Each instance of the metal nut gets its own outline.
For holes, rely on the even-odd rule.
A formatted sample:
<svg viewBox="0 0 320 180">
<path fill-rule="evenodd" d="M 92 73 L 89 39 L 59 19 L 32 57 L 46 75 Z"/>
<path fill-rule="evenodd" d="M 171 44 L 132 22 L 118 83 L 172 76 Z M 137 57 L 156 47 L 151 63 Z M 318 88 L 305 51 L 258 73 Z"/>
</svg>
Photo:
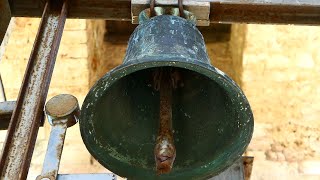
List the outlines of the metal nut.
<svg viewBox="0 0 320 180">
<path fill-rule="evenodd" d="M 68 127 L 70 127 L 77 123 L 79 118 L 80 112 L 79 104 L 78 103 L 77 98 L 71 95 L 67 94 L 61 94 L 52 98 L 46 103 L 45 107 L 45 111 L 47 115 L 48 120 L 51 125 L 53 125 L 57 123 L 64 123 L 61 121 L 66 121 L 67 119 L 67 123 Z"/>
</svg>

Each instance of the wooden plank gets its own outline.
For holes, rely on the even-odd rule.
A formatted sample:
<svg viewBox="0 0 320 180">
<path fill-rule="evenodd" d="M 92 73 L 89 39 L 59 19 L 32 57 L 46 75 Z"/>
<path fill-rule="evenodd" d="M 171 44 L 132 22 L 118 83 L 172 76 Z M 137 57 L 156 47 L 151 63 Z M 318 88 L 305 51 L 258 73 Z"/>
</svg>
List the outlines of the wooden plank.
<svg viewBox="0 0 320 180">
<path fill-rule="evenodd" d="M 283 5 L 254 3 L 240 4 L 236 4 L 228 3 L 224 4 L 220 3 L 211 3 L 210 19 L 211 23 L 241 23 L 264 24 L 289 24 L 312 25 L 320 25 L 320 5 Z"/>
<path fill-rule="evenodd" d="M 131 6 L 130 1 L 126 0 L 88 0 L 71 0 L 70 2 L 69 9 L 69 13 L 68 17 L 71 18 L 82 18 L 86 19 L 99 18 L 110 20 L 121 20 L 130 21 L 131 19 Z"/>
<path fill-rule="evenodd" d="M 213 23 L 251 23 L 284 24 L 320 25 L 320 1 L 316 0 L 197 0 L 197 2 L 211 2 L 210 7 L 210 21 Z M 94 18 L 99 18 L 108 20 L 131 21 L 131 0 L 70 0 L 70 10 L 67 18 L 83 18 L 87 19 Z M 43 9 L 43 0 L 11 0 L 10 2 L 12 15 L 17 16 L 40 17 Z M 148 6 L 144 4 L 137 8 L 142 9 Z"/>
<path fill-rule="evenodd" d="M 320 1 L 316 0 L 196 0 L 199 2 L 210 2 L 226 4 L 228 3 L 233 4 L 251 4 L 268 5 L 281 5 L 300 6 L 318 6 L 320 5 Z"/>
<path fill-rule="evenodd" d="M 9 0 L 10 2 L 12 16 L 19 17 L 39 17 L 39 19 L 42 15 L 43 10 L 44 8 L 44 4 L 43 0 Z"/>
</svg>

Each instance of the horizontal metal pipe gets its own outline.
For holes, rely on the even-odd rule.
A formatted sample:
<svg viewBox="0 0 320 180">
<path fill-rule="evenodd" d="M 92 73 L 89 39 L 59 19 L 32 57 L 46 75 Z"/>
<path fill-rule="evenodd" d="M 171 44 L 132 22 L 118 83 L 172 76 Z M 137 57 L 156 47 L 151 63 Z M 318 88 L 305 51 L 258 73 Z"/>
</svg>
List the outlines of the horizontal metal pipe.
<svg viewBox="0 0 320 180">
<path fill-rule="evenodd" d="M 6 130 L 8 128 L 13 111 L 16 105 L 16 102 L 14 101 L 6 101 L 4 102 L 0 102 L 0 130 Z"/>
<path fill-rule="evenodd" d="M 16 101 L 6 101 L 4 102 L 0 102 L 0 130 L 7 130 L 9 126 L 12 115 L 14 110 L 16 106 Z M 45 116 L 41 117 L 41 121 L 40 126 L 42 127 L 44 123 L 44 117 Z"/>
</svg>

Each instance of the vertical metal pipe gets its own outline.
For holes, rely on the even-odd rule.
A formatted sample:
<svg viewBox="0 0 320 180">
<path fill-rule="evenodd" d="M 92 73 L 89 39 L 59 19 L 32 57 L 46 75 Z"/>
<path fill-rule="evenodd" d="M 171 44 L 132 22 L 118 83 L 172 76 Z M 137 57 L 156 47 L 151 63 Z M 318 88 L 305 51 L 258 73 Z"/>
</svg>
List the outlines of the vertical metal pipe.
<svg viewBox="0 0 320 180">
<path fill-rule="evenodd" d="M 20 90 L 17 105 L 11 119 L 6 140 L 2 152 L 0 163 L 0 179 L 26 179 L 39 127 L 41 121 L 43 116 L 43 110 L 56 58 L 67 14 L 67 5 L 65 1 L 55 1 L 51 1 L 46 3 L 38 32 L 26 71 L 22 86 Z"/>
<path fill-rule="evenodd" d="M 57 177 L 63 148 L 64 144 L 64 140 L 66 135 L 67 127 L 67 119 L 63 120 L 66 122 L 58 124 L 57 124 L 53 126 L 51 130 L 50 135 L 48 146 L 45 158 L 41 175 L 38 179 L 43 180 L 41 179 L 45 179 L 41 177 L 43 177 L 51 179 L 56 179 Z"/>
</svg>

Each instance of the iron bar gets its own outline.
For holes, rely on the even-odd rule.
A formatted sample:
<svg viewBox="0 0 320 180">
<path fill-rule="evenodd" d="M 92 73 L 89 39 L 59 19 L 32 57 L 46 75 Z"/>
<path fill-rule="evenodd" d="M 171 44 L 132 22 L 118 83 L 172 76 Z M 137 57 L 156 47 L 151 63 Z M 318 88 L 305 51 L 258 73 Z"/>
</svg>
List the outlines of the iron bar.
<svg viewBox="0 0 320 180">
<path fill-rule="evenodd" d="M 211 8 L 210 21 L 213 23 L 221 22 L 222 23 L 260 23 L 283 24 L 293 24 L 316 25 L 320 25 L 320 1 L 316 0 L 238 0 L 197 0 L 203 2 L 211 2 Z M 93 1 L 81 0 L 74 0 L 70 2 L 70 8 L 68 16 L 70 18 L 99 18 L 111 20 L 131 21 L 131 0 L 97 0 Z M 12 16 L 26 16 L 39 17 L 41 14 L 41 10 L 43 7 L 40 0 L 36 1 L 32 0 L 12 0 Z M 146 0 L 146 4 L 142 5 L 144 9 L 148 8 L 151 0 Z"/>
<path fill-rule="evenodd" d="M 40 123 L 43 116 L 43 109 L 47 94 L 55 62 L 56 57 L 60 42 L 67 14 L 67 6 L 66 2 L 60 1 L 51 1 L 46 3 L 43 13 L 39 29 L 29 61 L 21 88 L 19 94 L 16 107 L 12 116 L 8 131 L 7 137 L 3 148 L 0 163 L 0 179 L 26 179 Z"/>
</svg>

